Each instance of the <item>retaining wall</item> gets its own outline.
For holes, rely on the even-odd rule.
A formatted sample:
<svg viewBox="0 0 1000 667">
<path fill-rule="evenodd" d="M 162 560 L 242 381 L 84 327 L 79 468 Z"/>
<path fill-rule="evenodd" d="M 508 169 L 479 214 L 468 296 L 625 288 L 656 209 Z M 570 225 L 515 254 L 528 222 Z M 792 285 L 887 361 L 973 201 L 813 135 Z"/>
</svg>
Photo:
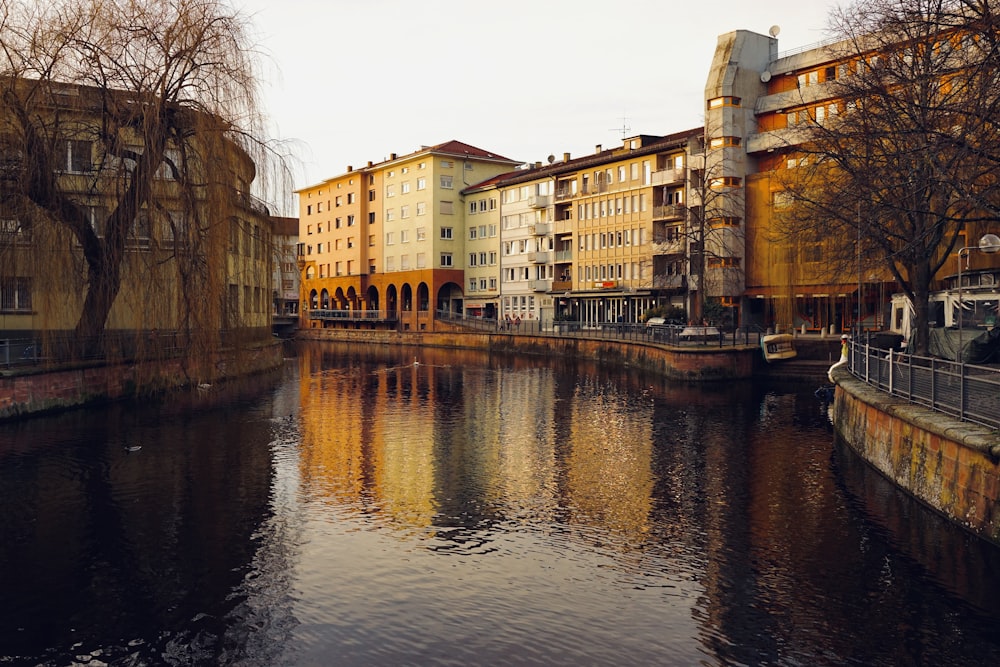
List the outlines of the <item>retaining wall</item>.
<svg viewBox="0 0 1000 667">
<path fill-rule="evenodd" d="M 836 388 L 833 420 L 838 433 L 850 447 L 893 482 L 933 509 L 981 537 L 1000 545 L 1000 432 L 962 422 L 882 393 L 855 379 L 843 368 L 834 372 Z"/>
<path fill-rule="evenodd" d="M 94 363 L 62 367 L 22 369 L 0 375 L 0 420 L 67 409 L 97 403 L 174 390 L 204 382 L 221 383 L 234 378 L 275 369 L 281 365 L 283 356 L 281 341 L 273 341 L 261 346 L 218 355 L 195 374 L 189 358 L 172 358 L 155 361 L 145 361 L 140 365 L 129 363 L 112 364 Z"/>
<path fill-rule="evenodd" d="M 633 341 L 605 340 L 571 336 L 538 336 L 482 332 L 455 331 L 410 333 L 381 330 L 350 330 L 333 328 L 300 330 L 296 338 L 302 339 L 360 343 L 465 349 L 477 349 L 491 352 L 525 354 L 585 359 L 636 367 L 656 372 L 668 378 L 700 381 L 746 379 L 752 377 L 756 363 L 761 359 L 761 352 L 757 346 L 716 347 L 710 346 L 698 346 L 679 348 Z"/>
</svg>

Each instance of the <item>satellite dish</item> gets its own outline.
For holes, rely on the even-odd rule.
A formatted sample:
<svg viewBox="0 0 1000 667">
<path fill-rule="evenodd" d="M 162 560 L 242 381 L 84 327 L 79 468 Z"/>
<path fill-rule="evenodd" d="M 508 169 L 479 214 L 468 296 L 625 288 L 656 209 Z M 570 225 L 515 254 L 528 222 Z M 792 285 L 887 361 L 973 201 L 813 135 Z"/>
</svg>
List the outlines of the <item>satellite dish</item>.
<svg viewBox="0 0 1000 667">
<path fill-rule="evenodd" d="M 979 250 L 988 253 L 994 253 L 1000 251 L 1000 238 L 995 234 L 990 233 L 984 235 L 979 242 Z"/>
<path fill-rule="evenodd" d="M 547 161 L 550 165 L 551 164 L 555 161 L 555 156 L 550 154 L 547 158 Z"/>
<path fill-rule="evenodd" d="M 766 83 L 770 81 L 772 76 L 770 72 L 765 70 L 760 74 L 760 78 L 761 82 Z"/>
<path fill-rule="evenodd" d="M 769 30 L 770 37 L 777 38 L 780 32 L 780 26 L 776 25 L 772 25 Z"/>
</svg>

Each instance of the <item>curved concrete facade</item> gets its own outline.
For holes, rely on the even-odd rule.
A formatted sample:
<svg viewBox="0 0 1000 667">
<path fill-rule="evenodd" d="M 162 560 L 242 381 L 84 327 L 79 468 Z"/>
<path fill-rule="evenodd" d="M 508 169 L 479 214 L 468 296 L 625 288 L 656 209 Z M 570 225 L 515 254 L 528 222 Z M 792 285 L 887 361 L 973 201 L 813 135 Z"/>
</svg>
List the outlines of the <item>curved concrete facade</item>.
<svg viewBox="0 0 1000 667">
<path fill-rule="evenodd" d="M 837 385 L 833 419 L 837 433 L 861 456 L 894 483 L 951 520 L 983 538 L 1000 545 L 1000 432 L 960 421 L 887 395 L 855 379 L 843 368 L 832 373 Z"/>
</svg>

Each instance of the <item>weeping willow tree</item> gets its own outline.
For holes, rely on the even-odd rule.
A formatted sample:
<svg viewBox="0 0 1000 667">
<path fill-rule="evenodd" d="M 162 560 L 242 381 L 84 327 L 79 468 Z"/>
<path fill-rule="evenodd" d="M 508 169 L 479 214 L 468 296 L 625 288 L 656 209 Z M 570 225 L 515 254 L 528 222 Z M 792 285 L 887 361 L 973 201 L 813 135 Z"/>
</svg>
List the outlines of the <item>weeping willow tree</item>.
<svg viewBox="0 0 1000 667">
<path fill-rule="evenodd" d="M 909 297 L 915 312 L 914 345 L 917 353 L 926 354 L 929 340 L 929 295 L 940 274 L 956 259 L 953 253 L 997 219 L 1000 164 L 997 142 L 1000 105 L 1000 23 L 994 0 L 862 0 L 833 14 L 833 24 L 842 41 L 830 51 L 837 80 L 828 82 L 829 98 L 811 109 L 809 139 L 798 146 L 800 168 L 789 170 L 784 187 L 795 202 L 784 214 L 786 232 L 823 248 L 825 261 L 844 277 L 882 271 Z"/>
<path fill-rule="evenodd" d="M 29 0 L 0 0 L 0 278 L 22 298 L 4 299 L 2 328 L 52 336 L 70 332 L 76 354 L 112 354 L 124 346 L 140 357 L 161 350 L 166 336 L 189 356 L 203 358 L 224 345 L 248 342 L 269 334 L 271 256 L 269 212 L 251 192 L 252 183 L 261 193 L 283 181 L 284 165 L 264 133 L 258 98 L 259 67 L 247 19 L 218 0 L 61 0 L 37 4 Z"/>
</svg>

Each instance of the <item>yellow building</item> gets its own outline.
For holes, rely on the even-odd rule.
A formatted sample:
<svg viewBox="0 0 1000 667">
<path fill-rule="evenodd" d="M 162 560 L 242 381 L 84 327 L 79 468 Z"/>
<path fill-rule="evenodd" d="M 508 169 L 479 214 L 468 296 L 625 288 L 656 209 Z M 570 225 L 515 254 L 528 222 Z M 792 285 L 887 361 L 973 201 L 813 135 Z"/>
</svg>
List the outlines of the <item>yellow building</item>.
<svg viewBox="0 0 1000 667">
<path fill-rule="evenodd" d="M 462 189 L 510 170 L 517 162 L 457 141 L 452 141 L 380 162 L 297 191 L 300 202 L 300 262 L 303 273 L 303 326 L 314 328 L 336 326 L 397 328 L 401 330 L 433 330 L 436 318 L 463 314 L 465 306 L 466 212 Z"/>
<path fill-rule="evenodd" d="M 100 342 L 104 354 L 141 355 L 153 348 L 176 344 L 179 349 L 213 349 L 224 344 L 270 337 L 272 280 L 271 219 L 267 207 L 249 192 L 257 170 L 252 158 L 210 116 L 190 115 L 191 135 L 182 145 L 168 140 L 160 162 L 144 166 L 142 136 L 126 125 L 116 128 L 105 112 L 108 105 L 127 100 L 126 93 L 61 83 L 4 80 L 6 98 L 0 117 L 0 336 L 13 342 L 32 338 L 45 356 L 58 358 L 66 350 L 85 344 L 78 339 L 91 302 L 97 315 L 89 324 L 95 332 L 92 353 Z M 102 297 L 94 297 L 95 270 L 101 270 L 110 299 L 106 318 L 102 318 Z M 140 181 L 139 169 L 155 169 L 148 193 L 130 191 L 129 185 Z M 42 192 L 29 173 L 47 164 L 51 188 Z M 16 106 L 30 110 L 29 119 L 16 120 Z M 121 246 L 110 230 L 126 228 Z M 39 141 L 51 150 L 25 149 Z M 134 208 L 132 221 L 121 218 Z"/>
</svg>

